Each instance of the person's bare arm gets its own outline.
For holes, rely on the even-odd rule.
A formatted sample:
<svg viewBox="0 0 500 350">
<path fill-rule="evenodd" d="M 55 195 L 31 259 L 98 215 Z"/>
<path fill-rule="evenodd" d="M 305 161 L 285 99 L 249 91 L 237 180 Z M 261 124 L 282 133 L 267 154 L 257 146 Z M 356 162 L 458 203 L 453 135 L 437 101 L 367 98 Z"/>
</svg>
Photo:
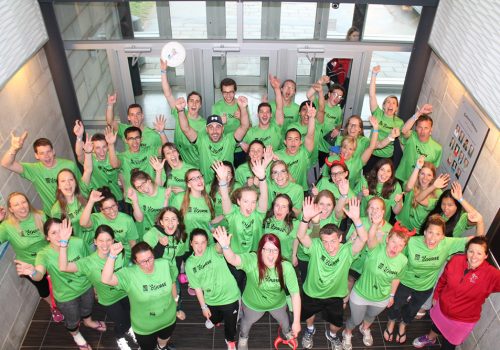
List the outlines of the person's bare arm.
<svg viewBox="0 0 500 350">
<path fill-rule="evenodd" d="M 369 146 L 368 147 L 363 153 L 361 157 L 362 163 L 364 166 L 367 163 L 376 147 L 378 138 L 379 126 L 377 119 L 373 116 L 371 116 L 370 119 L 370 124 L 371 122 L 373 128 Z"/>
<path fill-rule="evenodd" d="M 305 138 L 304 145 L 308 152 L 312 152 L 314 149 L 315 124 L 316 122 L 315 118 L 316 114 L 316 109 L 312 106 L 312 102 L 307 103 L 307 114 L 309 118 L 308 122 L 308 126 L 307 133 Z"/>
<path fill-rule="evenodd" d="M 378 105 L 376 94 L 376 79 L 377 75 L 381 70 L 381 69 L 380 65 L 376 65 L 378 66 L 373 67 L 372 72 L 369 89 L 369 96 L 370 110 L 372 114 L 376 109 L 377 109 Z"/>
<path fill-rule="evenodd" d="M 240 126 L 235 130 L 234 135 L 234 139 L 239 142 L 241 142 L 242 141 L 250 126 L 250 122 L 249 119 L 247 105 L 248 107 L 248 102 L 247 98 L 243 96 L 239 96 L 237 100 L 238 105 L 240 113 Z"/>
<path fill-rule="evenodd" d="M 22 174 L 24 170 L 21 164 L 15 159 L 18 152 L 23 146 L 28 134 L 25 130 L 20 136 L 16 136 L 12 130 L 11 135 L 11 145 L 2 158 L 1 163 L 2 167 L 7 169 L 18 174 Z"/>
<path fill-rule="evenodd" d="M 237 267 L 241 265 L 241 260 L 240 256 L 232 251 L 230 244 L 231 235 L 228 235 L 225 227 L 219 226 L 213 231 L 213 236 L 217 241 L 221 247 L 224 256 L 227 262 L 233 266 Z"/>
<path fill-rule="evenodd" d="M 82 164 L 84 161 L 84 155 L 83 146 L 84 144 L 83 139 L 84 131 L 84 127 L 83 123 L 79 120 L 75 120 L 75 127 L 74 125 L 73 131 L 76 137 L 75 146 L 75 154 L 76 152 L 78 162 Z"/>
<path fill-rule="evenodd" d="M 106 117 L 106 123 L 113 128 L 113 130 L 117 131 L 118 129 L 118 123 L 119 123 L 114 117 L 114 106 L 117 100 L 117 96 L 116 92 L 113 94 L 108 96 L 107 106 L 105 115 Z"/>
<path fill-rule="evenodd" d="M 283 109 L 284 105 L 283 97 L 281 92 L 280 85 L 281 84 L 278 78 L 269 74 L 269 79 L 270 83 L 273 88 L 275 95 L 276 107 L 275 116 L 275 120 L 276 124 L 280 126 L 283 125 L 284 121 L 284 113 Z"/>
<path fill-rule="evenodd" d="M 420 116 L 424 114 L 428 114 L 432 113 L 432 105 L 428 104 L 424 104 L 414 115 L 407 120 L 401 130 L 402 135 L 407 139 L 411 136 L 411 131 L 414 125 Z"/>
<path fill-rule="evenodd" d="M 110 165 L 115 169 L 119 168 L 121 165 L 121 163 L 117 156 L 115 147 L 117 135 L 117 132 L 113 130 L 109 125 L 105 129 L 104 133 L 108 148 L 108 154 Z"/>
<path fill-rule="evenodd" d="M 181 129 L 190 142 L 195 142 L 198 136 L 196 130 L 195 130 L 190 126 L 186 116 L 185 113 L 186 102 L 184 98 L 182 97 L 176 100 L 175 108 L 177 109 L 179 121 L 179 125 Z"/>
<path fill-rule="evenodd" d="M 172 109 L 176 108 L 176 101 L 172 93 L 172 90 L 168 81 L 167 73 L 168 63 L 168 62 L 161 59 L 160 58 L 161 79 L 162 89 L 165 97 L 168 103 L 170 108 Z"/>
</svg>

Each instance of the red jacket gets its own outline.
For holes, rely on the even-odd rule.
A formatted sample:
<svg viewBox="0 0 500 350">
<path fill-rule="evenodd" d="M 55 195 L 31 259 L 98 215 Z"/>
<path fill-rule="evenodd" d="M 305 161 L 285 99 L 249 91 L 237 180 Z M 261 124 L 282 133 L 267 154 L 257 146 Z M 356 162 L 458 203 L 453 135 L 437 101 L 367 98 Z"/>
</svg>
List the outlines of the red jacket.
<svg viewBox="0 0 500 350">
<path fill-rule="evenodd" d="M 471 323 L 476 322 L 480 319 L 482 306 L 486 299 L 491 293 L 500 292 L 500 270 L 492 266 L 486 261 L 474 270 L 468 270 L 467 258 L 465 254 L 460 254 L 452 257 L 446 266 L 444 271 L 439 280 L 436 287 L 433 298 L 435 300 L 439 299 L 440 307 L 444 315 L 454 320 Z"/>
</svg>

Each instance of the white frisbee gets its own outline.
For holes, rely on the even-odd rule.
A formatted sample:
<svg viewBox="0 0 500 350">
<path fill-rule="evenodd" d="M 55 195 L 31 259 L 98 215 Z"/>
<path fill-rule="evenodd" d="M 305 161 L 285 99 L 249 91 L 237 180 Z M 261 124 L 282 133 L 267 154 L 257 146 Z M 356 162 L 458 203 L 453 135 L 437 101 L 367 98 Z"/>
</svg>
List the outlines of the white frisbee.
<svg viewBox="0 0 500 350">
<path fill-rule="evenodd" d="M 181 65 L 184 61 L 186 57 L 186 52 L 184 47 L 178 42 L 172 41 L 165 44 L 161 51 L 161 56 L 162 60 L 167 61 L 169 67 L 176 67 Z"/>
</svg>

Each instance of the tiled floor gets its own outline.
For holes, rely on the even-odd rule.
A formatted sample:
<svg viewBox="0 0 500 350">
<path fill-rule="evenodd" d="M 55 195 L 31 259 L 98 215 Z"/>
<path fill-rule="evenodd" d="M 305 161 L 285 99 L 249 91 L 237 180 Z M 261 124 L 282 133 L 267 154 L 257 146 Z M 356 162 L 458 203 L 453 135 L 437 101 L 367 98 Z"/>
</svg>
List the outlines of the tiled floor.
<svg viewBox="0 0 500 350">
<path fill-rule="evenodd" d="M 172 339 L 178 349 L 225 349 L 223 327 L 217 327 L 211 330 L 207 330 L 204 325 L 205 320 L 200 312 L 199 305 L 195 297 L 189 296 L 183 285 L 183 308 L 187 315 L 186 321 L 178 321 Z M 77 349 L 71 337 L 62 324 L 56 324 L 50 320 L 49 309 L 46 303 L 41 301 L 35 313 L 22 345 L 21 350 L 48 349 L 52 350 Z M 414 349 L 411 345 L 412 340 L 428 331 L 430 327 L 430 322 L 428 318 L 420 321 L 416 321 L 409 327 L 406 345 L 385 342 L 382 336 L 386 323 L 385 313 L 382 313 L 371 327 L 375 345 L 366 349 Z M 273 349 L 273 342 L 277 335 L 278 325 L 267 313 L 251 330 L 249 342 L 249 349 Z M 94 350 L 117 349 L 112 330 L 113 324 L 107 321 L 108 331 L 103 334 L 82 326 L 81 331 L 83 335 Z M 317 330 L 314 339 L 314 349 L 329 349 L 324 334 L 327 324 L 319 318 L 316 323 Z M 355 330 L 353 338 L 353 349 L 363 349 L 362 336 Z M 106 316 L 101 307 L 97 303 L 92 317 L 97 320 L 106 320 Z M 282 345 L 281 349 L 289 348 Z"/>
</svg>

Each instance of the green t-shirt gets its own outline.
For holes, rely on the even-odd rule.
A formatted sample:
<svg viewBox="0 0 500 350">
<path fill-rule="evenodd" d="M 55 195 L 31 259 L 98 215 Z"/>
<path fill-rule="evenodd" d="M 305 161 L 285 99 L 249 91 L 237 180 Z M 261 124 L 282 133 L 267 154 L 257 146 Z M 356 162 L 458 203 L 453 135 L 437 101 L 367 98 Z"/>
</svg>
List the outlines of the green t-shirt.
<svg viewBox="0 0 500 350">
<path fill-rule="evenodd" d="M 165 196 L 166 188 L 159 186 L 157 188 L 157 192 L 155 195 L 151 196 L 146 195 L 137 191 L 138 204 L 143 214 L 143 232 L 147 232 L 149 229 L 155 225 L 155 221 L 159 213 L 165 206 Z"/>
<path fill-rule="evenodd" d="M 297 103 L 293 102 L 288 105 L 284 105 L 283 109 L 284 117 L 283 130 L 287 130 L 289 124 L 297 122 L 299 119 L 299 107 L 300 107 Z M 273 120 L 276 120 L 275 111 L 276 113 L 276 102 L 274 101 L 268 102 L 271 106 L 272 110 L 272 114 Z"/>
<path fill-rule="evenodd" d="M 460 214 L 460 216 L 453 229 L 453 237 L 462 237 L 463 233 L 472 227 L 470 224 L 469 226 L 468 215 L 465 211 Z M 442 218 L 447 222 L 450 220 L 443 214 L 442 213 Z"/>
<path fill-rule="evenodd" d="M 390 135 L 393 128 L 397 128 L 401 129 L 404 124 L 403 120 L 396 116 L 392 117 L 386 116 L 381 108 L 377 106 L 377 108 L 372 114 L 377 120 L 379 124 L 378 141 L 382 141 Z M 381 149 L 376 149 L 373 153 L 373 155 L 383 158 L 391 158 L 393 154 L 394 150 L 394 145 L 392 141 L 385 147 Z"/>
<path fill-rule="evenodd" d="M 84 206 L 75 198 L 72 203 L 69 203 L 66 208 L 66 217 L 70 219 L 72 226 L 73 231 L 73 235 L 80 238 L 89 246 L 93 244 L 95 232 L 91 227 L 89 228 L 82 227 L 80 224 L 80 218 L 82 211 L 83 213 Z M 50 215 L 55 218 L 63 219 L 62 214 L 60 203 L 57 200 L 52 207 Z"/>
<path fill-rule="evenodd" d="M 393 280 L 400 279 L 404 272 L 408 261 L 407 257 L 401 253 L 392 258 L 388 257 L 386 253 L 386 243 L 384 242 L 376 246 L 373 250 L 369 251 L 364 262 L 363 273 L 354 285 L 354 289 L 358 295 L 367 300 L 378 302 L 386 300 L 390 297 Z"/>
<path fill-rule="evenodd" d="M 59 268 L 59 252 L 54 250 L 49 244 L 37 254 L 35 261 L 35 266 L 43 265 L 51 277 L 53 295 L 56 301 L 61 302 L 65 302 L 73 300 L 85 293 L 91 287 L 91 283 L 84 275 L 77 273 L 61 272 Z M 76 262 L 88 256 L 87 246 L 82 240 L 76 237 L 72 237 L 69 241 L 67 249 L 67 262 Z"/>
<path fill-rule="evenodd" d="M 408 265 L 406 270 L 401 279 L 401 283 L 408 287 L 418 291 L 425 291 L 434 287 L 438 279 L 442 267 L 447 261 L 450 255 L 459 252 L 463 252 L 468 241 L 468 237 L 458 238 L 445 237 L 434 249 L 429 249 L 425 243 L 425 236 L 415 236 L 411 237 L 404 251 L 405 254 L 408 258 Z"/>
<path fill-rule="evenodd" d="M 171 169 L 171 171 L 166 181 L 165 187 L 179 187 L 185 190 L 186 190 L 185 175 L 188 170 L 193 169 L 197 169 L 197 167 L 189 163 L 187 163 L 183 161 L 182 166 L 178 169 Z"/>
<path fill-rule="evenodd" d="M 281 246 L 281 256 L 289 261 L 292 261 L 293 243 L 296 238 L 298 229 L 299 221 L 295 219 L 293 220 L 292 225 L 291 232 L 289 229 L 284 220 L 278 220 L 273 216 L 264 222 L 264 227 L 263 234 L 266 234 L 270 233 L 274 234 L 279 238 Z"/>
<path fill-rule="evenodd" d="M 99 304 L 106 306 L 111 305 L 127 296 L 126 293 L 113 286 L 108 285 L 101 282 L 102 268 L 103 270 L 107 258 L 100 258 L 97 252 L 94 252 L 93 254 L 75 262 L 79 273 L 85 275 L 95 288 L 98 298 Z M 121 269 L 127 266 L 123 254 L 119 254 L 115 262 L 115 266 L 114 271 L 115 273 Z"/>
<path fill-rule="evenodd" d="M 237 267 L 245 272 L 247 277 L 247 281 L 245 289 L 243 293 L 242 300 L 249 308 L 258 312 L 262 312 L 274 310 L 283 307 L 286 303 L 286 299 L 285 290 L 281 288 L 278 275 L 276 268 L 271 269 L 267 268 L 263 281 L 259 284 L 259 271 L 257 263 L 257 257 L 256 253 L 245 253 L 240 255 L 241 261 L 241 265 Z M 299 293 L 299 288 L 296 273 L 291 263 L 283 260 L 282 265 L 284 283 L 290 295 Z"/>
<path fill-rule="evenodd" d="M 335 256 L 330 256 L 326 250 L 320 238 L 313 238 L 310 248 L 303 247 L 306 254 L 310 256 L 306 278 L 303 289 L 308 296 L 313 298 L 324 299 L 335 297 L 345 297 L 348 293 L 348 273 L 352 262 L 357 256 L 353 255 L 351 242 L 341 245 Z"/>
<path fill-rule="evenodd" d="M 189 249 L 189 238 L 186 239 L 186 241 L 179 241 L 175 240 L 173 236 L 169 236 L 168 240 L 168 244 L 164 248 L 163 254 L 161 257 L 169 261 L 170 265 L 171 275 L 174 280 L 176 279 L 179 273 L 176 262 L 176 257 L 184 255 Z M 162 237 L 167 236 L 164 232 L 160 231 L 155 225 L 146 232 L 143 238 L 144 242 L 148 243 L 152 247 L 156 255 L 156 246 L 161 246 L 158 240 Z"/>
<path fill-rule="evenodd" d="M 403 182 L 407 181 L 413 172 L 417 160 L 420 155 L 426 155 L 425 161 L 433 163 L 437 168 L 440 165 L 442 153 L 442 146 L 431 137 L 427 142 L 420 142 L 417 135 L 413 130 L 409 138 L 400 137 L 399 139 L 404 148 L 404 152 L 399 165 L 396 171 L 395 176 Z"/>
<path fill-rule="evenodd" d="M 331 132 L 335 128 L 340 128 L 342 126 L 343 118 L 342 108 L 338 105 L 330 106 L 325 100 L 325 111 L 323 127 L 322 134 L 323 136 Z M 314 101 L 317 109 L 319 109 L 319 99 L 316 97 Z"/>
<path fill-rule="evenodd" d="M 365 150 L 369 147 L 370 143 L 370 139 L 363 135 L 357 138 L 356 141 L 357 146 L 352 156 L 352 158 L 360 158 L 361 160 L 361 157 Z M 343 140 L 344 136 L 339 134 L 335 140 L 335 145 L 340 147 Z"/>
<path fill-rule="evenodd" d="M 325 149 L 322 136 L 322 130 L 323 124 L 320 124 L 316 119 L 315 122 L 314 145 L 312 152 L 310 154 L 309 165 L 314 166 L 318 161 L 318 149 L 324 152 L 328 152 L 329 146 Z M 304 125 L 299 121 L 288 125 L 287 129 L 283 129 L 283 139 L 285 139 L 287 131 L 293 128 L 297 129 L 300 133 L 304 148 L 305 148 L 304 144 L 308 129 L 308 124 Z"/>
<path fill-rule="evenodd" d="M 376 187 L 376 195 L 371 194 L 362 197 L 361 208 L 361 213 L 365 213 L 368 205 L 368 201 L 375 196 L 379 197 L 383 199 L 385 203 L 385 207 L 384 220 L 389 220 L 391 215 L 391 210 L 396 204 L 395 200 L 395 196 L 402 193 L 401 185 L 396 181 L 393 192 L 390 194 L 389 198 L 382 197 L 382 193 L 383 185 L 382 183 L 378 183 Z M 368 188 L 368 184 L 365 177 L 361 177 L 359 188 L 359 193 L 362 189 L 362 187 Z"/>
<path fill-rule="evenodd" d="M 103 224 L 108 225 L 113 229 L 115 236 L 115 240 L 122 243 L 125 254 L 125 259 L 127 262 L 130 261 L 131 255 L 131 247 L 129 243 L 130 240 L 138 241 L 139 237 L 136 225 L 132 217 L 124 213 L 119 212 L 117 216 L 113 221 L 107 218 L 100 212 L 91 214 L 92 228 L 95 231 L 97 227 Z"/>
<path fill-rule="evenodd" d="M 189 284 L 191 288 L 199 288 L 203 290 L 204 298 L 206 303 L 211 306 L 217 306 L 226 305 L 234 302 L 240 298 L 240 292 L 236 282 L 228 267 L 223 255 L 217 253 L 214 245 L 207 247 L 202 256 L 195 256 L 193 253 L 187 260 L 185 266 L 185 270 L 189 280 Z"/>
<path fill-rule="evenodd" d="M 129 297 L 130 305 L 130 315 L 133 329 L 135 333 L 142 335 L 148 335 L 174 324 L 176 320 L 176 303 L 172 295 L 172 286 L 175 282 L 170 274 L 169 266 L 169 262 L 163 259 L 155 259 L 154 264 L 154 271 L 150 274 L 144 273 L 139 266 L 135 265 L 122 269 L 117 272 L 118 284 L 117 288 L 125 291 Z"/>
<path fill-rule="evenodd" d="M 184 216 L 184 221 L 186 233 L 189 237 L 193 229 L 198 228 L 205 230 L 209 236 L 209 245 L 213 243 L 213 239 L 212 234 L 210 228 L 210 222 L 212 219 L 211 213 L 209 208 L 203 197 L 198 198 L 191 195 L 189 197 L 189 205 L 186 212 L 183 216 Z M 180 210 L 184 196 L 184 192 L 171 196 L 168 204 Z"/>
<path fill-rule="evenodd" d="M 196 146 L 191 143 L 187 138 L 181 129 L 179 124 L 178 113 L 176 108 L 171 110 L 171 114 L 175 120 L 174 141 L 183 161 L 187 163 L 193 164 L 197 164 L 199 160 L 199 154 Z M 198 134 L 206 132 L 206 120 L 200 116 L 195 119 L 188 117 L 188 113 L 186 108 L 185 113 L 187 118 L 189 126 L 195 130 Z"/>
<path fill-rule="evenodd" d="M 158 150 L 162 145 L 162 141 L 160 135 L 156 130 L 146 126 L 145 125 L 142 131 L 141 150 L 143 147 L 155 149 L 155 155 L 158 155 Z M 118 125 L 117 135 L 121 138 L 125 145 L 125 148 L 128 149 L 128 146 L 125 138 L 124 133 L 126 129 L 132 126 L 131 124 L 127 124 L 119 122 Z"/>
<path fill-rule="evenodd" d="M 230 213 L 226 215 L 226 220 L 227 218 L 229 228 L 228 229 L 229 233 L 233 235 L 231 242 L 231 248 L 236 254 L 245 253 L 256 250 L 258 246 L 258 243 L 262 235 L 263 225 L 263 220 L 266 213 L 260 212 L 258 208 L 256 209 L 247 217 L 240 212 L 240 208 L 236 205 L 233 205 Z"/>
<path fill-rule="evenodd" d="M 236 146 L 236 141 L 232 134 L 224 134 L 219 141 L 215 143 L 211 141 L 207 133 L 200 133 L 195 141 L 195 144 L 199 153 L 199 161 L 195 164 L 198 164 L 203 175 L 206 183 L 212 182 L 214 178 L 214 173 L 211 167 L 214 161 L 221 161 L 225 160 L 234 163 L 234 154 Z"/>
<path fill-rule="evenodd" d="M 73 161 L 57 158 L 55 166 L 49 169 L 40 162 L 30 163 L 21 163 L 23 170 L 20 176 L 32 182 L 41 199 L 43 206 L 43 210 L 46 215 L 49 215 L 53 204 L 56 200 L 57 178 L 58 173 L 63 169 L 70 169 L 75 175 L 77 179 L 81 179 L 81 173 L 77 166 Z"/>
<path fill-rule="evenodd" d="M 309 153 L 303 145 L 299 149 L 299 151 L 294 155 L 290 155 L 286 153 L 286 149 L 279 150 L 275 153 L 278 158 L 286 163 L 288 167 L 290 174 L 298 185 L 302 186 L 304 192 L 309 189 L 307 181 L 307 173 L 309 168 L 311 153 Z"/>
<path fill-rule="evenodd" d="M 344 161 L 349 171 L 349 184 L 350 188 L 358 188 L 362 176 L 363 164 L 361 158 L 354 158 L 354 156 L 350 156 L 352 157 Z M 330 177 L 330 167 L 325 164 L 322 170 L 322 176 L 328 178 Z M 339 155 L 333 154 L 328 157 L 328 161 L 331 162 L 336 160 L 340 160 Z"/>
<path fill-rule="evenodd" d="M 356 260 L 351 264 L 351 269 L 361 274 L 363 273 L 363 269 L 365 265 L 365 260 L 369 252 L 369 248 L 366 244 L 365 246 L 360 252 Z M 385 239 L 392 228 L 392 225 L 388 221 L 384 221 L 384 225 L 381 227 L 377 233 L 377 239 Z M 368 232 L 371 226 L 371 220 L 367 217 L 361 217 L 361 220 L 366 231 Z M 346 240 L 350 240 L 351 236 L 355 232 L 355 228 L 354 224 L 351 224 L 350 228 L 346 236 Z"/>
<path fill-rule="evenodd" d="M 150 164 L 150 158 L 157 155 L 157 151 L 150 147 L 141 147 L 138 153 L 133 153 L 128 150 L 120 153 L 117 156 L 121 163 L 120 172 L 123 175 L 125 192 L 131 187 L 131 173 L 133 169 L 137 169 L 145 172 L 150 175 L 152 179 L 155 179 L 155 171 Z M 130 201 L 127 197 L 127 202 L 130 203 Z"/>
<path fill-rule="evenodd" d="M 411 230 L 415 228 L 419 233 L 421 226 L 425 223 L 428 213 L 433 210 L 442 192 L 440 189 L 435 189 L 435 197 L 429 197 L 427 206 L 419 204 L 414 208 L 412 204 L 414 196 L 414 192 L 413 190 L 406 194 L 401 212 L 396 216 L 397 220 L 401 221 L 404 226 Z"/>
<path fill-rule="evenodd" d="M 26 219 L 19 222 L 19 227 L 12 225 L 9 221 L 5 221 L 0 224 L 0 243 L 3 243 L 7 241 L 11 244 L 16 255 L 16 259 L 30 264 L 34 265 L 37 253 L 47 246 L 48 242 L 45 238 L 44 233 L 36 226 L 33 214 L 30 214 Z M 42 221 L 46 220 L 45 214 L 44 216 L 43 214 Z"/>
<path fill-rule="evenodd" d="M 91 189 L 97 189 L 106 186 L 110 189 L 112 193 L 119 202 L 123 199 L 123 194 L 118 182 L 118 178 L 119 170 L 112 167 L 109 161 L 109 155 L 107 154 L 105 160 L 98 160 L 95 156 L 95 154 L 92 154 L 93 164 L 90 186 Z"/>
<path fill-rule="evenodd" d="M 255 140 L 261 140 L 266 147 L 271 145 L 274 151 L 281 149 L 284 146 L 282 134 L 282 127 L 277 125 L 275 122 L 271 122 L 267 129 L 262 129 L 258 126 L 251 127 L 247 132 L 243 140 L 245 143 L 249 144 Z"/>
<path fill-rule="evenodd" d="M 228 105 L 223 99 L 219 100 L 213 105 L 212 104 L 211 114 L 218 115 L 222 117 L 225 112 L 227 120 L 224 126 L 224 134 L 233 136 L 232 135 L 235 131 L 240 125 L 240 120 L 234 116 L 239 107 L 235 98 L 233 105 Z"/>
<path fill-rule="evenodd" d="M 273 180 L 268 180 L 268 207 L 270 207 L 273 201 L 278 194 L 286 194 L 291 198 L 293 207 L 297 209 L 302 209 L 304 197 L 304 191 L 303 187 L 293 182 L 289 181 L 287 185 L 282 188 L 277 185 Z"/>
<path fill-rule="evenodd" d="M 246 186 L 248 178 L 254 177 L 254 175 L 248 163 L 249 162 L 245 162 L 238 166 L 238 167 L 235 172 L 235 180 L 241 184 L 245 184 Z"/>
<path fill-rule="evenodd" d="M 328 176 L 326 177 L 322 177 L 318 182 L 316 186 L 318 190 L 318 191 L 327 190 L 328 190 L 333 194 L 336 201 L 340 198 L 341 195 L 337 185 L 329 180 L 331 178 Z M 352 198 L 355 197 L 355 193 L 353 191 L 350 186 L 348 193 L 348 198 Z"/>
</svg>

